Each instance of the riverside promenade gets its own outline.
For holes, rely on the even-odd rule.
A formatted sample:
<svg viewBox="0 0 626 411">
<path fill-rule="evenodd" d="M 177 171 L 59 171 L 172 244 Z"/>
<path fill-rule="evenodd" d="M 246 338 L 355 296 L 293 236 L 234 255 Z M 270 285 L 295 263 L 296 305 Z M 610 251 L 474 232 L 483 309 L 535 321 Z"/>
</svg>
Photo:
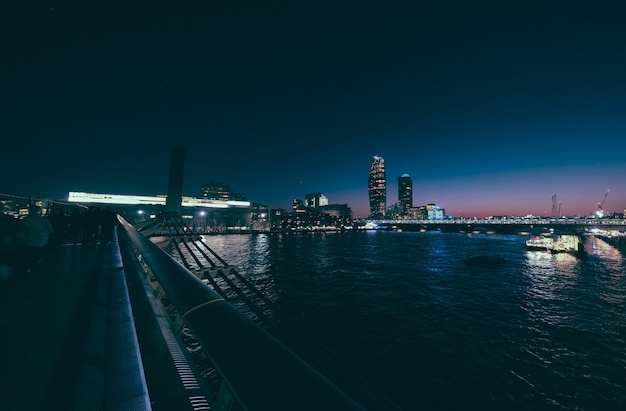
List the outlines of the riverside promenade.
<svg viewBox="0 0 626 411">
<path fill-rule="evenodd" d="M 145 410 L 151 408 L 144 377 L 124 275 L 124 268 L 116 238 L 111 244 L 71 245 L 56 245 L 46 249 L 41 262 L 29 272 L 18 271 L 7 265 L 1 267 L 0 288 L 0 364 L 0 409 L 5 411 L 20 410 L 66 410 L 87 409 L 92 410 L 125 409 Z"/>
<path fill-rule="evenodd" d="M 362 406 L 343 392 L 328 379 L 227 302 L 125 221 L 121 219 L 112 242 L 83 245 L 65 244 L 48 246 L 40 263 L 30 271 L 13 271 L 6 264 L 0 266 L 0 307 L 4 314 L 0 323 L 0 410 L 195 410 L 264 409 L 287 410 L 349 409 L 362 410 Z M 209 389 L 181 340 L 168 312 L 156 301 L 152 283 L 156 280 L 168 291 L 168 298 L 213 360 L 220 379 L 216 390 Z M 382 406 L 374 409 L 394 409 L 384 397 Z M 378 396 L 367 393 L 366 399 L 381 402 Z M 145 263 L 154 275 L 146 278 Z"/>
</svg>

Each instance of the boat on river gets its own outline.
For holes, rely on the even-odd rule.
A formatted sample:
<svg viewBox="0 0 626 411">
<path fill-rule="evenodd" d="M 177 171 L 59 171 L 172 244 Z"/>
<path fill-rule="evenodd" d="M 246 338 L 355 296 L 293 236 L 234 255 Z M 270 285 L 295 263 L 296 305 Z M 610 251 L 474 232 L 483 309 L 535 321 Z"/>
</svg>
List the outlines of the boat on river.
<svg viewBox="0 0 626 411">
<path fill-rule="evenodd" d="M 581 237 L 578 235 L 568 234 L 570 235 L 559 235 L 555 242 L 554 248 L 550 251 L 553 253 L 568 253 L 573 254 L 579 256 L 583 256 L 585 253 Z"/>
<path fill-rule="evenodd" d="M 579 235 L 573 234 L 560 234 L 562 235 L 548 236 L 543 235 L 541 236 L 534 236 L 526 241 L 526 250 L 543 251 L 550 252 L 554 254 L 561 253 L 567 253 L 579 256 L 583 255 L 585 253 L 581 238 Z"/>
<path fill-rule="evenodd" d="M 526 249 L 534 251 L 543 251 L 550 252 L 554 249 L 555 243 L 554 239 L 550 237 L 544 236 L 532 236 L 530 239 L 526 240 Z"/>
</svg>

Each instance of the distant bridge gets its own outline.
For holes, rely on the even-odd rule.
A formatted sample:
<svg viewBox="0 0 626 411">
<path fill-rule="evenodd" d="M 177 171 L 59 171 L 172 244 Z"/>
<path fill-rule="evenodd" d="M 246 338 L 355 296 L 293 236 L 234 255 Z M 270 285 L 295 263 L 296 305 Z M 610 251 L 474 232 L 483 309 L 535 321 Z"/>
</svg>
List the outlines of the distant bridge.
<svg viewBox="0 0 626 411">
<path fill-rule="evenodd" d="M 425 231 L 439 230 L 445 232 L 490 232 L 510 234 L 524 232 L 532 233 L 552 230 L 562 232 L 566 231 L 583 232 L 596 228 L 601 228 L 605 230 L 616 230 L 622 232 L 626 231 L 626 219 L 566 218 L 505 218 L 501 219 L 487 218 L 478 219 L 472 218 L 459 218 L 455 219 L 433 220 L 414 219 L 400 220 L 369 220 L 370 225 L 384 229 L 394 229 L 410 231 Z"/>
</svg>

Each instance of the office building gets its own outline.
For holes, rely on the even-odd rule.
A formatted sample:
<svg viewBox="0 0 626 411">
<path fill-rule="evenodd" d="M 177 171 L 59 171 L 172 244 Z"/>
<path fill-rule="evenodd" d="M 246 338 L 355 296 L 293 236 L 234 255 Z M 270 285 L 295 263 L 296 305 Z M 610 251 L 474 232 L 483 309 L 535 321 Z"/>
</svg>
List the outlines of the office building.
<svg viewBox="0 0 626 411">
<path fill-rule="evenodd" d="M 370 218 L 382 218 L 385 216 L 386 206 L 386 177 L 384 159 L 376 154 L 373 158 L 369 174 L 368 187 L 370 206 Z"/>
<path fill-rule="evenodd" d="M 202 192 L 203 198 L 215 200 L 221 200 L 226 201 L 231 199 L 231 194 L 230 187 L 227 185 L 219 182 L 211 181 L 202 186 Z"/>
<path fill-rule="evenodd" d="M 445 217 L 445 211 L 446 210 L 435 204 L 426 204 L 428 205 L 419 207 L 420 211 L 421 211 L 422 219 L 427 220 L 443 220 Z"/>
<path fill-rule="evenodd" d="M 305 195 L 305 200 L 304 205 L 308 208 L 318 209 L 322 207 L 328 206 L 329 203 L 327 198 L 324 194 L 317 192 L 319 193 L 310 193 Z"/>
<path fill-rule="evenodd" d="M 407 215 L 409 211 L 413 206 L 412 177 L 407 173 L 405 173 L 398 178 L 398 201 L 401 215 Z"/>
</svg>

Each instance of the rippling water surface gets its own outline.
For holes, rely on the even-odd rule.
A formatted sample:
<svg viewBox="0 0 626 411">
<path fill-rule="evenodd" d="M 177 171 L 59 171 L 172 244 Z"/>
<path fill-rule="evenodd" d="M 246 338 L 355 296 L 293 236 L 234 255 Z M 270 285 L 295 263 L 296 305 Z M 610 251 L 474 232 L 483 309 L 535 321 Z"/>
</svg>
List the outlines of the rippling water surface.
<svg viewBox="0 0 626 411">
<path fill-rule="evenodd" d="M 593 237 L 586 241 L 587 258 L 581 259 L 565 254 L 556 255 L 525 250 L 523 236 L 368 231 L 364 232 L 287 235 L 272 234 L 217 236 L 207 237 L 208 245 L 250 279 L 261 282 L 281 311 L 287 312 L 405 410 L 465 409 L 576 410 L 626 410 L 626 288 L 625 263 L 622 253 Z M 498 258 L 466 260 L 477 255 Z"/>
</svg>

